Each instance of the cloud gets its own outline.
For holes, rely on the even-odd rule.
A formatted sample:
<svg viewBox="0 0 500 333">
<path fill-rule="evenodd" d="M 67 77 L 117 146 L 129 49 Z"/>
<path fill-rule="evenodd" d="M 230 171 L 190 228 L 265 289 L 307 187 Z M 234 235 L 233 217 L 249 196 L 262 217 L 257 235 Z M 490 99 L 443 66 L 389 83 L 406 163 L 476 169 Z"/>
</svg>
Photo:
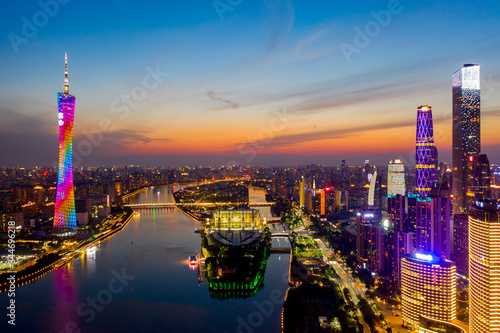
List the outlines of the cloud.
<svg viewBox="0 0 500 333">
<path fill-rule="evenodd" d="M 269 11 L 271 16 L 270 25 L 270 35 L 269 42 L 265 56 L 266 57 L 274 52 L 281 43 L 285 40 L 293 25 L 295 18 L 295 12 L 290 0 L 272 0 L 270 1 L 265 1 L 266 6 Z"/>
<path fill-rule="evenodd" d="M 221 101 L 225 103 L 230 105 L 231 108 L 236 109 L 239 107 L 239 104 L 229 100 L 219 97 L 213 90 L 209 90 L 206 94 L 210 99 L 217 101 Z"/>
<path fill-rule="evenodd" d="M 98 153 L 103 154 L 110 154 L 114 153 L 118 151 L 125 151 L 129 145 L 138 144 L 146 145 L 152 142 L 169 142 L 172 140 L 169 138 L 154 138 L 147 135 L 145 131 L 123 130 L 108 132 L 102 133 L 103 137 L 102 143 L 96 145 Z M 80 135 L 74 139 L 75 144 L 72 146 L 77 146 L 80 141 L 88 139 L 85 135 Z"/>
<path fill-rule="evenodd" d="M 294 145 L 300 143 L 332 139 L 338 139 L 347 137 L 352 134 L 367 131 L 389 129 L 411 126 L 415 126 L 415 121 L 406 121 L 404 122 L 396 122 L 377 124 L 372 124 L 361 126 L 348 128 L 327 130 L 325 131 L 317 131 L 294 134 L 281 135 L 274 138 L 270 143 L 266 143 L 266 148 L 281 148 Z"/>
<path fill-rule="evenodd" d="M 298 42 L 295 48 L 295 52 L 297 55 L 301 54 L 302 49 L 308 46 L 317 40 L 321 38 L 326 35 L 329 31 L 329 29 L 324 29 L 317 31 L 308 37 L 303 39 Z"/>
</svg>

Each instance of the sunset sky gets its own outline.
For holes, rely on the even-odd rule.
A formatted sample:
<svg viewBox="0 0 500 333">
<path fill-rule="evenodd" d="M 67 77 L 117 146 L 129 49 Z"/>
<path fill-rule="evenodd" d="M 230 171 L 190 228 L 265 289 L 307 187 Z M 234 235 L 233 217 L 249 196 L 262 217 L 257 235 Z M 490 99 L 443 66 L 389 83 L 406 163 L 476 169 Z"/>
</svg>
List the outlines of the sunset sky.
<svg viewBox="0 0 500 333">
<path fill-rule="evenodd" d="M 62 91 L 64 76 L 64 53 L 68 52 L 70 93 L 76 96 L 74 151 L 75 166 L 139 164 L 152 166 L 207 165 L 257 165 L 338 164 L 343 158 L 350 164 L 360 163 L 366 159 L 382 164 L 399 157 L 411 163 L 414 150 L 417 107 L 426 104 L 433 107 L 435 139 L 440 161 L 451 162 L 451 75 L 465 63 L 481 64 L 482 108 L 482 147 L 492 163 L 500 163 L 500 7 L 497 1 L 448 1 L 447 5 L 433 1 L 358 1 L 354 2 L 270 0 L 172 1 L 113 1 L 45 0 L 25 2 L 10 1 L 3 4 L 0 33 L 0 166 L 52 165 L 57 159 L 57 92 Z"/>
</svg>

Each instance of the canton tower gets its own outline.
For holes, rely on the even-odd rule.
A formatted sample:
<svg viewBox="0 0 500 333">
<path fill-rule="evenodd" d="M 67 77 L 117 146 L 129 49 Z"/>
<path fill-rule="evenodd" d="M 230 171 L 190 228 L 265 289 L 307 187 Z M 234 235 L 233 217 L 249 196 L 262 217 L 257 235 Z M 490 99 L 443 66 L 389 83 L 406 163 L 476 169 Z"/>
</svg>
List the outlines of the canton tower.
<svg viewBox="0 0 500 333">
<path fill-rule="evenodd" d="M 58 92 L 58 115 L 59 137 L 59 155 L 58 178 L 53 229 L 53 233 L 65 233 L 75 231 L 77 226 L 76 220 L 73 181 L 72 150 L 74 113 L 75 107 L 75 97 L 69 94 L 67 62 L 67 54 L 65 54 L 65 70 L 64 93 Z"/>
<path fill-rule="evenodd" d="M 415 188 L 416 192 L 422 196 L 429 196 L 435 180 L 435 170 L 437 155 L 437 151 L 434 143 L 432 109 L 430 106 L 425 105 L 418 108 L 417 116 L 416 137 L 416 181 Z"/>
</svg>

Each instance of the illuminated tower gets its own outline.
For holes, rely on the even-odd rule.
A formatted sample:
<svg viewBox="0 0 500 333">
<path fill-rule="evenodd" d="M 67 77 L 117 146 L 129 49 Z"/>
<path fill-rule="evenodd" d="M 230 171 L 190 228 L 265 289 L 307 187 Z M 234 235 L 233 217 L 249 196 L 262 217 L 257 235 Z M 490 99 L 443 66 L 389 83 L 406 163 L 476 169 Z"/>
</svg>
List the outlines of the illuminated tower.
<svg viewBox="0 0 500 333">
<path fill-rule="evenodd" d="M 437 152 L 434 143 L 432 109 L 430 106 L 425 105 L 418 108 L 417 115 L 416 138 L 416 181 L 415 188 L 416 192 L 422 196 L 429 196 L 435 180 L 435 169 L 437 156 Z"/>
<path fill-rule="evenodd" d="M 59 157 L 58 180 L 55 209 L 53 228 L 53 233 L 64 233 L 76 230 L 76 220 L 73 181 L 72 152 L 73 129 L 75 102 L 75 97 L 69 94 L 67 63 L 67 56 L 65 53 L 65 70 L 64 93 L 58 93 L 58 115 L 59 137 Z"/>
<path fill-rule="evenodd" d="M 467 186 L 467 175 L 466 171 L 468 155 L 479 154 L 481 150 L 480 139 L 480 66 L 470 64 L 466 64 L 453 75 L 453 144 L 452 156 L 453 166 L 453 214 L 466 214 L 468 209 L 466 204 Z"/>
<path fill-rule="evenodd" d="M 470 208 L 468 225 L 469 233 L 469 289 L 470 333 L 487 333 L 500 331 L 500 303 L 499 299 L 500 291 L 500 206 L 499 202 L 485 200 L 478 202 Z"/>
</svg>

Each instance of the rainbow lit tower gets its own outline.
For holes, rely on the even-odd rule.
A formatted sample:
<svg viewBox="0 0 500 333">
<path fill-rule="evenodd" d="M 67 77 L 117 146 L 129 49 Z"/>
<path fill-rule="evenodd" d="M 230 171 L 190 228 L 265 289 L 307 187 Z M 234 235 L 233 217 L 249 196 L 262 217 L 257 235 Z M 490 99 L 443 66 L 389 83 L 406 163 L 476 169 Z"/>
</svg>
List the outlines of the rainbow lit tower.
<svg viewBox="0 0 500 333">
<path fill-rule="evenodd" d="M 425 105 L 418 108 L 417 116 L 416 137 L 416 179 L 415 188 L 416 192 L 422 196 L 429 196 L 435 180 L 435 169 L 437 156 L 437 152 L 434 143 L 433 129 L 432 110 L 430 106 Z"/>
<path fill-rule="evenodd" d="M 68 74 L 67 65 L 67 54 L 65 54 L 65 70 L 64 93 L 58 93 L 58 115 L 59 137 L 59 159 L 58 180 L 53 228 L 53 233 L 66 233 L 75 231 L 77 226 L 76 221 L 73 181 L 72 150 L 74 113 L 75 105 L 75 97 L 69 94 Z"/>
</svg>

